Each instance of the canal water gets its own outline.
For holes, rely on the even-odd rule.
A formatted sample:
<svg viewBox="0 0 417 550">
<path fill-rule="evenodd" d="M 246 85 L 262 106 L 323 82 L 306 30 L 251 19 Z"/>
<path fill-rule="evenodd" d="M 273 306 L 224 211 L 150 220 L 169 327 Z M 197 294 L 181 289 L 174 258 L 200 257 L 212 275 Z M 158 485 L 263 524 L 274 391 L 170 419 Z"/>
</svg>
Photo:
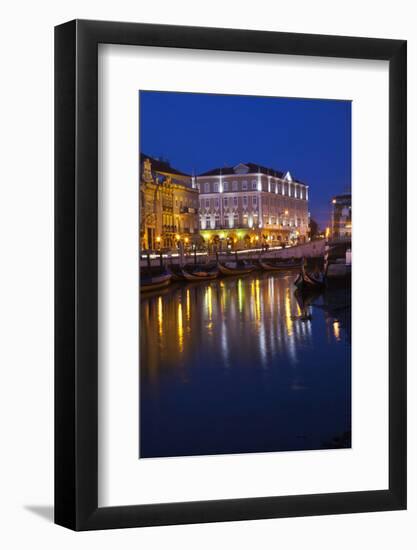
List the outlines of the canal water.
<svg viewBox="0 0 417 550">
<path fill-rule="evenodd" d="M 350 291 L 332 290 L 318 295 L 300 296 L 294 292 L 295 273 L 259 273 L 204 282 L 172 285 L 167 289 L 140 297 L 140 458 L 236 453 L 287 451 L 350 447 L 351 395 Z"/>
</svg>

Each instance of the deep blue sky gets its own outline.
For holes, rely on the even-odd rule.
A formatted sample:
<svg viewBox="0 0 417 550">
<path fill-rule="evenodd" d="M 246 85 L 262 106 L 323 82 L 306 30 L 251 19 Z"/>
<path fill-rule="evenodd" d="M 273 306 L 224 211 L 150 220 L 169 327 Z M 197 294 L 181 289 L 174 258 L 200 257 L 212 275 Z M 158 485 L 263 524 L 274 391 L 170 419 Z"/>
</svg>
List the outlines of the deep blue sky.
<svg viewBox="0 0 417 550">
<path fill-rule="evenodd" d="M 328 223 L 331 196 L 349 190 L 351 182 L 351 101 L 278 98 L 245 96 L 140 91 L 140 150 L 150 156 L 166 158 L 172 166 L 189 173 L 199 173 L 219 166 L 234 165 L 240 162 L 252 162 L 283 171 L 289 170 L 293 176 L 309 185 L 310 213 L 322 228 Z"/>
</svg>

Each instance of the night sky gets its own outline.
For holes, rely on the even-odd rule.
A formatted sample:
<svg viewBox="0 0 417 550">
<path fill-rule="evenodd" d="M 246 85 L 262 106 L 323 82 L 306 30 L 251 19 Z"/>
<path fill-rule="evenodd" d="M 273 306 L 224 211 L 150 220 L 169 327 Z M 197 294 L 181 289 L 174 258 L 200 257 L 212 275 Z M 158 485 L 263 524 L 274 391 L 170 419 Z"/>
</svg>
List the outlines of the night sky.
<svg viewBox="0 0 417 550">
<path fill-rule="evenodd" d="M 188 173 L 200 173 L 219 166 L 233 166 L 241 162 L 251 162 L 282 171 L 290 171 L 293 176 L 309 185 L 309 199 L 311 215 L 323 229 L 329 222 L 330 202 L 332 195 L 350 191 L 351 179 L 351 101 L 278 98 L 246 96 L 140 91 L 140 143 L 141 151 L 153 157 L 162 157 L 170 162 L 173 167 Z"/>
</svg>

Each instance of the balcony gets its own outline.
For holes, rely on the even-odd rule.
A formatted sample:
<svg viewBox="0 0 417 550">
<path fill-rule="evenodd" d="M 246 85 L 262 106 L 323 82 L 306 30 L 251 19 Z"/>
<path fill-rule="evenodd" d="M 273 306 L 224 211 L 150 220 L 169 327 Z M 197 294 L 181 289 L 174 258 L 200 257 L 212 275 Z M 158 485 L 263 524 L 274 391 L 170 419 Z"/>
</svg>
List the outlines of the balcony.
<svg viewBox="0 0 417 550">
<path fill-rule="evenodd" d="M 176 226 L 172 225 L 163 225 L 162 228 L 164 233 L 174 233 L 176 230 Z"/>
<path fill-rule="evenodd" d="M 180 213 L 183 214 L 187 214 L 187 213 L 191 214 L 195 214 L 197 213 L 197 209 L 192 207 L 180 207 Z"/>
</svg>

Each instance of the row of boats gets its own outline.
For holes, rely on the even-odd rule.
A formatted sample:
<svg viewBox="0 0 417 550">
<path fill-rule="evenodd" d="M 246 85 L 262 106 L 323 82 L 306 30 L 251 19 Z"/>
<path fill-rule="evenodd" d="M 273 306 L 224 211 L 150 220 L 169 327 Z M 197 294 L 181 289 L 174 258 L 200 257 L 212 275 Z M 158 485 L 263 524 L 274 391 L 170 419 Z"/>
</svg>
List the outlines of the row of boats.
<svg viewBox="0 0 417 550">
<path fill-rule="evenodd" d="M 283 261 L 258 259 L 257 261 L 253 262 L 242 260 L 222 262 L 218 261 L 214 264 L 200 265 L 186 265 L 184 266 L 172 265 L 168 267 L 152 268 L 145 268 L 141 273 L 141 292 L 161 289 L 169 285 L 171 281 L 203 281 L 212 280 L 222 276 L 224 277 L 248 274 L 256 270 L 269 271 L 275 271 L 298 270 L 302 268 L 302 262 L 299 260 L 293 260 Z"/>
</svg>

